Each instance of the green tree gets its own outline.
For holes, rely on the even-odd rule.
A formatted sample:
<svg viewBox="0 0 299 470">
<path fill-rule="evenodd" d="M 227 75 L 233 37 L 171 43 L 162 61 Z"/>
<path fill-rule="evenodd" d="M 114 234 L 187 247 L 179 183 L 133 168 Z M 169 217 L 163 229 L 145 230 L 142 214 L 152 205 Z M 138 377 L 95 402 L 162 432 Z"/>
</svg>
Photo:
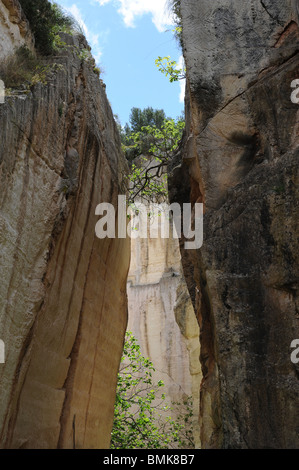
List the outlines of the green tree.
<svg viewBox="0 0 299 470">
<path fill-rule="evenodd" d="M 190 428 L 191 415 L 190 408 L 186 408 L 181 420 L 176 421 L 171 418 L 171 408 L 165 403 L 165 396 L 161 391 L 164 385 L 161 380 L 154 384 L 152 375 L 155 370 L 151 361 L 142 356 L 138 342 L 131 332 L 127 332 L 118 380 L 116 399 L 115 403 L 114 422 L 111 437 L 111 449 L 144 449 L 189 448 L 193 446 Z"/>
<path fill-rule="evenodd" d="M 142 110 L 139 108 L 133 107 L 131 110 L 129 121 L 130 119 L 130 128 L 133 133 L 141 131 L 142 127 L 147 126 L 155 126 L 161 128 L 163 124 L 166 117 L 164 110 L 160 109 L 155 110 L 151 107 L 148 107 Z"/>
<path fill-rule="evenodd" d="M 136 160 L 131 161 L 131 173 L 129 177 L 129 201 L 133 202 L 137 197 L 141 197 L 150 201 L 156 198 L 167 196 L 167 189 L 166 185 L 167 175 L 167 165 L 171 160 L 181 140 L 185 124 L 184 120 L 180 118 L 176 120 L 168 118 L 165 118 L 160 128 L 155 125 L 142 126 L 140 131 L 130 133 L 129 145 L 123 147 L 127 157 L 130 161 L 132 154 Z M 137 156 L 143 156 L 137 160 Z"/>
<path fill-rule="evenodd" d="M 127 160 L 131 162 L 141 154 L 147 154 L 152 143 L 152 137 L 142 131 L 142 128 L 146 126 L 153 126 L 161 128 L 166 118 L 164 110 L 155 110 L 151 107 L 148 107 L 142 110 L 140 108 L 132 107 L 129 120 L 130 124 L 126 123 L 120 132 L 123 146 Z M 136 145 L 135 138 L 135 134 L 139 132 L 141 133 L 138 145 Z"/>
</svg>

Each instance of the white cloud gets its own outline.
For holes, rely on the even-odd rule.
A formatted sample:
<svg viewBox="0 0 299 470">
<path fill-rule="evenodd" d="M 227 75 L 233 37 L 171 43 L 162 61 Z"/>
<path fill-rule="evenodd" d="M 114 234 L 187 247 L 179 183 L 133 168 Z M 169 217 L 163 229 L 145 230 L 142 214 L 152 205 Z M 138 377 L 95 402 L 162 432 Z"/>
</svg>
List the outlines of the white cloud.
<svg viewBox="0 0 299 470">
<path fill-rule="evenodd" d="M 95 0 L 102 6 L 112 1 L 113 1 L 119 6 L 118 11 L 123 17 L 124 22 L 127 27 L 135 27 L 135 19 L 144 15 L 145 14 L 152 14 L 152 20 L 159 32 L 163 32 L 169 26 L 174 24 L 173 17 L 170 7 L 168 7 L 168 0 Z"/>
<path fill-rule="evenodd" d="M 70 7 L 64 7 L 64 9 L 72 14 L 72 15 L 76 20 L 82 29 L 85 36 L 88 42 L 92 48 L 92 52 L 95 59 L 97 63 L 99 62 L 102 54 L 100 43 L 100 35 L 98 34 L 92 33 L 88 28 L 86 24 L 83 19 L 81 12 L 76 4 L 74 4 Z"/>
<path fill-rule="evenodd" d="M 83 30 L 84 33 L 87 37 L 88 31 L 88 29 L 84 21 L 81 13 L 77 5 L 75 4 L 74 4 L 70 7 L 64 7 L 64 9 L 70 13 L 76 20 Z"/>
</svg>

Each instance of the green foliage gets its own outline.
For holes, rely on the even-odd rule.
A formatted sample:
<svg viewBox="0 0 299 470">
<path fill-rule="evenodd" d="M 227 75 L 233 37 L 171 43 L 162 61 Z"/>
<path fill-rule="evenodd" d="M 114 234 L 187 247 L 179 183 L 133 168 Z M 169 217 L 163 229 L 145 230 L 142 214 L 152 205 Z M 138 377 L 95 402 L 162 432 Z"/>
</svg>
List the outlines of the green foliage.
<svg viewBox="0 0 299 470">
<path fill-rule="evenodd" d="M 47 0 L 20 0 L 20 3 L 25 14 L 29 22 L 30 26 L 35 38 L 35 44 L 39 53 L 43 55 L 49 55 L 55 52 L 61 45 L 59 37 L 59 32 L 66 32 L 71 33 L 72 31 L 80 29 L 75 19 L 70 15 L 64 12 L 62 8 L 55 3 L 51 3 Z"/>
<path fill-rule="evenodd" d="M 165 117 L 165 113 L 159 109 L 159 119 L 155 120 L 157 124 L 149 124 L 140 126 L 138 121 L 132 120 L 134 127 L 138 131 L 133 131 L 128 124 L 121 131 L 124 152 L 131 166 L 131 172 L 129 176 L 129 202 L 133 202 L 138 197 L 152 201 L 167 196 L 166 176 L 167 170 L 167 166 L 178 146 L 181 139 L 185 125 L 184 119 L 180 118 L 176 120 Z M 141 116 L 140 112 L 134 112 L 134 116 Z M 163 121 L 160 118 L 164 116 Z"/>
<path fill-rule="evenodd" d="M 92 59 L 91 53 L 89 49 L 84 48 L 79 50 L 78 49 L 77 54 L 78 58 L 82 61 L 87 61 Z"/>
<path fill-rule="evenodd" d="M 124 152 L 128 161 L 131 162 L 137 157 L 142 154 L 148 154 L 152 143 L 152 137 L 145 132 L 142 132 L 142 128 L 149 126 L 153 126 L 160 129 L 162 126 L 166 117 L 164 110 L 155 110 L 151 107 L 148 107 L 142 110 L 140 108 L 132 107 L 129 120 L 131 125 L 127 123 L 123 128 L 119 127 Z M 136 134 L 140 132 L 138 143 L 136 140 Z"/>
<path fill-rule="evenodd" d="M 6 85 L 6 87 L 14 89 L 22 87 L 23 91 L 29 90 L 31 86 L 40 83 L 47 84 L 47 76 L 50 71 L 62 67 L 58 64 L 46 65 L 28 49 L 24 46 L 17 49 L 14 55 L 7 58 L 0 63 L 0 76 Z"/>
<path fill-rule="evenodd" d="M 177 62 L 173 60 L 171 60 L 170 56 L 163 57 L 159 56 L 158 57 L 155 61 L 155 63 L 161 73 L 162 73 L 167 77 L 169 77 L 169 81 L 171 82 L 175 82 L 183 79 L 186 78 L 185 70 L 178 68 Z"/>
<path fill-rule="evenodd" d="M 99 67 L 95 66 L 93 69 L 94 73 L 99 77 L 100 77 L 101 71 Z"/>
<path fill-rule="evenodd" d="M 176 25 L 175 30 L 174 28 L 173 32 L 176 38 L 182 49 L 183 49 L 182 27 L 181 3 L 181 0 L 169 0 L 169 5 L 174 14 L 174 18 Z"/>
<path fill-rule="evenodd" d="M 130 331 L 126 337 L 121 365 L 118 377 L 117 391 L 115 404 L 114 421 L 111 437 L 111 449 L 146 449 L 189 448 L 193 446 L 190 427 L 190 421 L 192 413 L 187 405 L 184 413 L 180 420 L 176 421 L 171 418 L 171 408 L 165 403 L 165 396 L 162 391 L 164 385 L 163 381 L 153 382 L 153 374 L 155 370 L 151 361 L 142 356 L 138 342 Z"/>
<path fill-rule="evenodd" d="M 35 37 L 35 43 L 37 54 L 33 54 L 29 49 L 23 46 L 16 50 L 15 54 L 2 61 L 0 65 L 0 76 L 6 86 L 6 90 L 20 88 L 26 93 L 32 85 L 39 83 L 46 84 L 49 72 L 56 70 L 63 65 L 46 63 L 49 55 L 68 47 L 61 37 L 60 33 L 63 32 L 71 34 L 75 32 L 81 33 L 80 26 L 72 16 L 64 12 L 62 8 L 55 3 L 51 3 L 47 0 L 19 0 Z M 95 62 L 90 52 L 90 48 L 82 49 L 75 47 L 74 50 L 80 60 L 87 62 L 92 68 L 96 74 L 100 75 L 100 71 L 96 66 Z"/>
<path fill-rule="evenodd" d="M 138 164 L 133 163 L 131 169 L 131 175 L 129 176 L 130 184 L 128 200 L 130 204 L 134 206 L 135 200 L 139 197 L 149 202 L 156 201 L 165 200 L 168 193 L 166 182 L 167 184 L 166 168 L 162 165 L 160 161 L 156 165 L 152 166 L 152 159 L 143 159 L 143 164 L 138 163 Z"/>
<path fill-rule="evenodd" d="M 148 107 L 142 110 L 139 108 L 133 107 L 131 111 L 130 116 L 131 132 L 137 132 L 141 131 L 142 127 L 147 126 L 155 126 L 161 128 L 166 117 L 164 110 L 160 109 L 161 110 L 155 110 L 151 107 Z"/>
<path fill-rule="evenodd" d="M 155 61 L 156 65 L 161 72 L 168 77 L 170 82 L 176 82 L 185 78 L 186 78 L 186 70 L 179 68 L 176 61 L 171 60 L 170 56 L 163 57 L 159 56 Z M 175 28 L 172 31 L 180 46 L 183 51 L 183 39 L 182 35 L 183 31 L 182 23 L 181 6 L 181 0 L 168 0 L 169 7 L 170 7 L 174 15 Z"/>
<path fill-rule="evenodd" d="M 160 129 L 156 126 L 146 126 L 142 128 L 141 132 L 136 133 L 136 137 L 137 142 L 141 137 L 143 133 L 153 137 L 151 146 L 149 150 L 150 154 L 154 155 L 158 161 L 166 156 L 170 157 L 177 147 L 182 135 L 185 126 L 185 122 L 180 119 L 176 120 L 167 118 L 169 119 L 165 119 Z"/>
<path fill-rule="evenodd" d="M 32 75 L 32 71 L 37 67 L 38 63 L 37 59 L 34 56 L 26 47 L 23 46 L 16 50 L 15 54 L 1 62 L 0 69 L 0 76 L 6 85 L 6 87 L 10 87 L 12 88 L 17 87 L 26 81 L 31 80 Z"/>
</svg>

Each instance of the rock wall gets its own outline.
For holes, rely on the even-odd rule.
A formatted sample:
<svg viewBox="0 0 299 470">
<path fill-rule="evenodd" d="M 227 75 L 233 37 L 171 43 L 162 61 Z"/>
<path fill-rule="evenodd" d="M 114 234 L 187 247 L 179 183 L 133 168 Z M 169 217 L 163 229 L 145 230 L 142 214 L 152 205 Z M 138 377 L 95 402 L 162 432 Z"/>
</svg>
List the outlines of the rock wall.
<svg viewBox="0 0 299 470">
<path fill-rule="evenodd" d="M 14 0 L 0 0 L 0 55 L 1 61 L 5 57 L 13 53 L 16 48 L 26 45 L 29 49 L 33 50 L 34 46 L 34 40 L 30 30 L 28 22 L 23 13 L 18 1 Z"/>
<path fill-rule="evenodd" d="M 200 388 L 202 377 L 202 373 L 200 360 L 199 326 L 197 321 L 192 303 L 186 284 L 185 280 L 181 280 L 177 287 L 175 304 L 174 305 L 174 314 L 181 333 L 185 339 L 188 352 L 189 366 L 189 370 L 191 377 L 191 393 L 189 392 L 192 399 L 192 410 L 193 414 L 192 419 L 192 428 L 194 445 L 196 449 L 201 449 L 201 442 L 199 420 L 199 410 Z"/>
<path fill-rule="evenodd" d="M 298 289 L 299 285 L 298 256 L 299 177 L 298 172 L 298 105 L 291 102 L 291 82 L 299 77 L 299 57 L 298 2 L 291 0 L 280 1 L 256 0 L 241 2 L 234 0 L 185 0 L 181 2 L 184 54 L 187 69 L 186 130 L 180 161 L 173 165 L 170 177 L 171 201 L 204 202 L 204 245 L 198 252 L 182 250 L 185 275 L 200 325 L 201 361 L 204 376 L 200 394 L 200 421 L 202 447 L 207 448 L 298 448 L 298 400 L 299 384 L 298 365 L 291 363 L 290 344 L 299 334 Z"/>
<path fill-rule="evenodd" d="M 194 420 L 193 433 L 196 447 L 200 447 L 198 419 L 199 402 L 198 391 L 201 378 L 199 336 L 199 329 L 192 304 L 183 275 L 178 240 L 171 237 L 166 239 L 149 237 L 145 239 L 138 238 L 131 241 L 131 264 L 128 279 L 128 309 L 129 315 L 128 328 L 138 340 L 143 356 L 147 357 L 152 361 L 155 368 L 154 381 L 163 380 L 164 384 L 163 391 L 169 404 L 173 402 L 181 403 L 172 413 L 173 418 L 186 412 L 184 401 L 192 395 L 193 399 Z"/>
<path fill-rule="evenodd" d="M 72 47 L 53 59 L 58 66 L 50 75 L 46 85 L 36 84 L 28 94 L 9 97 L 0 107 L 1 144 L 0 149 L 0 244 L 0 337 L 6 344 L 5 364 L 0 365 L 0 448 L 109 448 L 117 377 L 127 322 L 127 307 L 126 284 L 130 258 L 130 239 L 98 239 L 95 235 L 96 216 L 95 209 L 100 202 L 112 202 L 117 208 L 117 195 L 126 193 L 122 178 L 127 170 L 116 125 L 103 87 L 90 65 L 79 57 L 78 50 L 88 47 L 82 36 L 64 36 L 64 40 Z"/>
</svg>

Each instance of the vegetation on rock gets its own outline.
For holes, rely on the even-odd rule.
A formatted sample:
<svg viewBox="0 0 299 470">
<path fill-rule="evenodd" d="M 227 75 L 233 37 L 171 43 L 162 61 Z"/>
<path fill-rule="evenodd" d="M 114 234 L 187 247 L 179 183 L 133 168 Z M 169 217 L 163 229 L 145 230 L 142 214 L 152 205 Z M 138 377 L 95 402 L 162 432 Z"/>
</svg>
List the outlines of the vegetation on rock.
<svg viewBox="0 0 299 470">
<path fill-rule="evenodd" d="M 130 125 L 126 124 L 124 128 L 119 125 L 123 149 L 131 168 L 129 178 L 129 201 L 133 202 L 138 196 L 151 201 L 159 197 L 167 195 L 166 181 L 167 175 L 167 166 L 171 159 L 180 142 L 185 125 L 184 118 L 175 119 L 167 118 L 163 110 L 153 110 L 153 108 L 148 108 L 141 110 L 138 108 L 132 108 L 130 119 Z"/>
<path fill-rule="evenodd" d="M 142 356 L 138 342 L 131 332 L 127 332 L 118 378 L 113 427 L 111 438 L 111 449 L 156 449 L 179 448 L 194 448 L 192 437 L 192 410 L 189 398 L 183 405 L 174 403 L 169 407 L 166 402 L 165 396 L 161 391 L 164 385 L 161 380 L 154 384 L 153 377 L 154 367 L 150 360 Z M 178 420 L 174 420 L 171 416 L 174 407 L 178 405 L 183 412 Z"/>
<path fill-rule="evenodd" d="M 20 89 L 25 93 L 30 90 L 31 86 L 40 83 L 46 84 L 49 73 L 63 67 L 60 63 L 49 63 L 48 59 L 50 55 L 71 47 L 80 60 L 88 64 L 96 75 L 100 77 L 101 70 L 97 67 L 94 59 L 91 54 L 89 45 L 85 48 L 76 46 L 69 46 L 61 39 L 61 33 L 73 34 L 75 32 L 81 33 L 80 26 L 72 16 L 64 11 L 58 4 L 43 0 L 21 0 L 21 4 L 34 34 L 36 51 L 34 53 L 25 46 L 22 46 L 16 50 L 14 54 L 3 60 L 0 65 L 0 77 L 5 82 L 6 88 L 6 95 L 9 96 L 12 89 Z"/>
<path fill-rule="evenodd" d="M 156 60 L 155 62 L 160 72 L 161 72 L 167 77 L 168 77 L 170 82 L 178 82 L 176 81 L 182 80 L 186 78 L 185 69 L 183 69 L 179 68 L 177 62 L 173 60 L 171 60 L 170 56 L 167 56 L 163 57 L 159 56 Z"/>
<path fill-rule="evenodd" d="M 6 85 L 6 95 L 9 96 L 12 89 L 21 89 L 22 93 L 28 92 L 32 86 L 38 83 L 46 84 L 49 72 L 56 71 L 62 67 L 62 65 L 57 63 L 49 64 L 44 63 L 40 58 L 36 56 L 25 46 L 22 46 L 17 49 L 15 53 L 1 62 L 0 67 L 0 76 Z"/>
<path fill-rule="evenodd" d="M 59 32 L 71 32 L 75 30 L 80 30 L 80 27 L 74 18 L 63 10 L 60 6 L 55 3 L 51 3 L 47 0 L 19 0 L 26 17 L 28 20 L 35 39 L 35 45 L 38 52 L 43 55 L 49 55 L 55 52 L 59 46 Z"/>
<path fill-rule="evenodd" d="M 175 28 L 173 31 L 175 36 L 182 50 L 183 48 L 182 27 L 181 3 L 181 0 L 169 0 L 169 6 L 174 14 Z"/>
</svg>

